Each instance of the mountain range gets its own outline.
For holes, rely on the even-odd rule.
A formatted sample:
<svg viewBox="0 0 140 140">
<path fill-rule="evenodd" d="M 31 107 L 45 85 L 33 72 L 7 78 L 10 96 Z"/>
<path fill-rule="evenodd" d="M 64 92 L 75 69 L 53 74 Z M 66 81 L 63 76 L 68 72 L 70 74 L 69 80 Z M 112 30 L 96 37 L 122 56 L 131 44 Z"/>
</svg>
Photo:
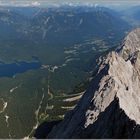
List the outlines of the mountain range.
<svg viewBox="0 0 140 140">
<path fill-rule="evenodd" d="M 100 112 L 107 108 L 113 100 L 112 98 L 108 102 L 108 95 L 106 100 L 108 104 L 102 103 L 102 99 L 98 94 L 99 101 L 96 97 L 95 90 L 99 91 L 100 84 L 103 85 L 102 81 L 106 82 L 102 78 L 108 73 L 113 81 L 113 73 L 110 69 L 110 74 L 108 71 L 110 66 L 114 67 L 115 64 L 111 65 L 111 60 L 118 59 L 125 64 L 125 62 L 122 57 L 123 56 L 126 61 L 131 57 L 127 55 L 130 49 L 126 49 L 126 51 L 121 52 L 122 48 L 118 48 L 117 52 L 111 53 L 106 57 L 109 52 L 115 49 L 119 46 L 126 35 L 134 27 L 128 21 L 122 18 L 118 12 L 98 5 L 94 6 L 74 6 L 66 5 L 59 7 L 11 7 L 0 7 L 0 26 L 1 30 L 0 35 L 0 70 L 7 73 L 9 72 L 14 73 L 10 76 L 1 74 L 0 81 L 0 120 L 1 124 L 0 131 L 0 138 L 29 138 L 33 137 L 36 128 L 43 122 L 47 121 L 52 128 L 51 124 L 59 124 L 56 128 L 60 131 L 54 131 L 46 130 L 46 134 L 51 133 L 46 137 L 50 138 L 53 137 L 74 138 L 81 137 L 79 138 L 90 137 L 94 137 L 89 134 L 85 136 L 85 133 L 91 132 L 88 129 L 90 124 L 95 120 L 84 116 L 90 112 L 90 103 L 92 106 L 92 98 L 96 100 L 95 106 L 100 106 L 96 113 L 93 106 L 93 115 L 95 119 L 100 113 Z M 36 69 L 26 69 L 26 64 L 33 64 L 37 62 L 38 65 Z M 63 122 L 64 114 L 70 110 L 74 110 L 67 114 Z M 16 67 L 21 67 L 21 72 L 17 72 Z M 8 70 L 12 63 L 13 68 Z M 83 124 L 85 119 L 87 119 L 87 123 Z M 104 98 L 104 92 L 100 96 Z M 66 130 L 66 134 L 63 134 L 63 130 Z M 102 92 L 107 89 L 101 89 Z M 68 122 L 70 118 L 72 122 Z M 23 67 L 19 64 L 23 64 Z M 53 135 L 54 132 L 57 133 Z M 85 92 L 88 87 L 88 90 Z"/>
<path fill-rule="evenodd" d="M 0 9 L 0 26 L 3 27 L 2 30 L 1 35 L 2 33 L 1 38 L 5 38 L 2 35 L 6 35 L 10 37 L 11 38 L 28 39 L 26 38 L 33 40 L 37 39 L 38 40 L 43 40 L 51 43 L 55 41 L 52 40 L 57 40 L 61 43 L 65 41 L 64 40 L 68 43 L 77 42 L 88 38 L 93 36 L 97 37 L 116 36 L 130 27 L 127 22 L 123 21 L 117 14 L 117 13 L 110 9 L 102 7 L 89 7 L 83 6 L 75 7 L 67 6 L 69 7 L 63 6 L 65 7 L 55 8 L 56 7 L 50 8 L 31 8 L 27 7 L 19 8 L 9 7 Z"/>
</svg>

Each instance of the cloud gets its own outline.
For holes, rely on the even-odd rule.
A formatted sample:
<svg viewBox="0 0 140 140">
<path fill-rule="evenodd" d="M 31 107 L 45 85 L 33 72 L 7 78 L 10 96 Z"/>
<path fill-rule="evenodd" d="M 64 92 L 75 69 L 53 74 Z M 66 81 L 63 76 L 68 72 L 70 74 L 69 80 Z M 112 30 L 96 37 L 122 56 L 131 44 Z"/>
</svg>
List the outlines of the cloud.
<svg viewBox="0 0 140 140">
<path fill-rule="evenodd" d="M 41 5 L 40 2 L 36 1 L 34 2 L 32 2 L 31 5 L 34 6 L 40 6 Z"/>
</svg>

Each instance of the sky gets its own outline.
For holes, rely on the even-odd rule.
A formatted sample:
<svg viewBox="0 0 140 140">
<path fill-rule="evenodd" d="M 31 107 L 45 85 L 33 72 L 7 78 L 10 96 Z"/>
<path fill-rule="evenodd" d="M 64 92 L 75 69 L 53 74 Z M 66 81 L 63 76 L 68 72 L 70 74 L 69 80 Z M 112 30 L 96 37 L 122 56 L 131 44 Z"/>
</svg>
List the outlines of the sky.
<svg viewBox="0 0 140 140">
<path fill-rule="evenodd" d="M 64 4 L 75 5 L 79 4 L 82 5 L 86 5 L 84 4 L 88 5 L 101 4 L 106 4 L 106 5 L 110 4 L 115 5 L 130 4 L 140 4 L 140 0 L 0 0 L 0 6 L 11 6 L 9 5 L 14 6 L 48 6 L 52 5 L 57 6 Z"/>
</svg>

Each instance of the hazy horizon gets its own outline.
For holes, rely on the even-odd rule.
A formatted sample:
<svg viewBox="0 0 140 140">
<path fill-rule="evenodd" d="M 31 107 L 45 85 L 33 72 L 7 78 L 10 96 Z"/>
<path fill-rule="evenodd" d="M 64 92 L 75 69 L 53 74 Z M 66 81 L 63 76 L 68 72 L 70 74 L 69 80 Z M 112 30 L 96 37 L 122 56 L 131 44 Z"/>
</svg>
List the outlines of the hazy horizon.
<svg viewBox="0 0 140 140">
<path fill-rule="evenodd" d="M 21 0 L 23 1 L 19 0 L 0 0 L 0 6 L 26 6 L 24 7 L 29 6 L 46 6 L 44 7 L 49 6 L 54 6 L 69 5 L 73 6 L 74 5 L 91 5 L 91 6 L 95 4 L 111 5 L 117 6 L 126 5 L 135 5 L 140 4 L 140 1 L 136 0 L 135 1 L 127 0 L 85 0 L 87 1 L 83 0 Z"/>
</svg>

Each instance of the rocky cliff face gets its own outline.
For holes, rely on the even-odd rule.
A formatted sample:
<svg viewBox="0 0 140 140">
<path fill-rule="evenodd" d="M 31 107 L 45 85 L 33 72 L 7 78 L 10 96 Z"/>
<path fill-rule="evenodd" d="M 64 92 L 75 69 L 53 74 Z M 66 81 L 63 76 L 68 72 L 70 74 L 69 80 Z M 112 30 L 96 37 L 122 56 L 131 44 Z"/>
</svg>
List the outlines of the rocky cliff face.
<svg viewBox="0 0 140 140">
<path fill-rule="evenodd" d="M 102 63 L 95 77 L 91 82 L 87 90 L 79 102 L 75 109 L 70 112 L 66 114 L 65 119 L 58 125 L 54 127 L 47 137 L 48 138 L 140 138 L 140 29 L 137 29 L 128 34 L 128 35 L 125 39 L 123 44 L 121 48 L 117 52 L 113 52 L 109 53 Z"/>
</svg>

